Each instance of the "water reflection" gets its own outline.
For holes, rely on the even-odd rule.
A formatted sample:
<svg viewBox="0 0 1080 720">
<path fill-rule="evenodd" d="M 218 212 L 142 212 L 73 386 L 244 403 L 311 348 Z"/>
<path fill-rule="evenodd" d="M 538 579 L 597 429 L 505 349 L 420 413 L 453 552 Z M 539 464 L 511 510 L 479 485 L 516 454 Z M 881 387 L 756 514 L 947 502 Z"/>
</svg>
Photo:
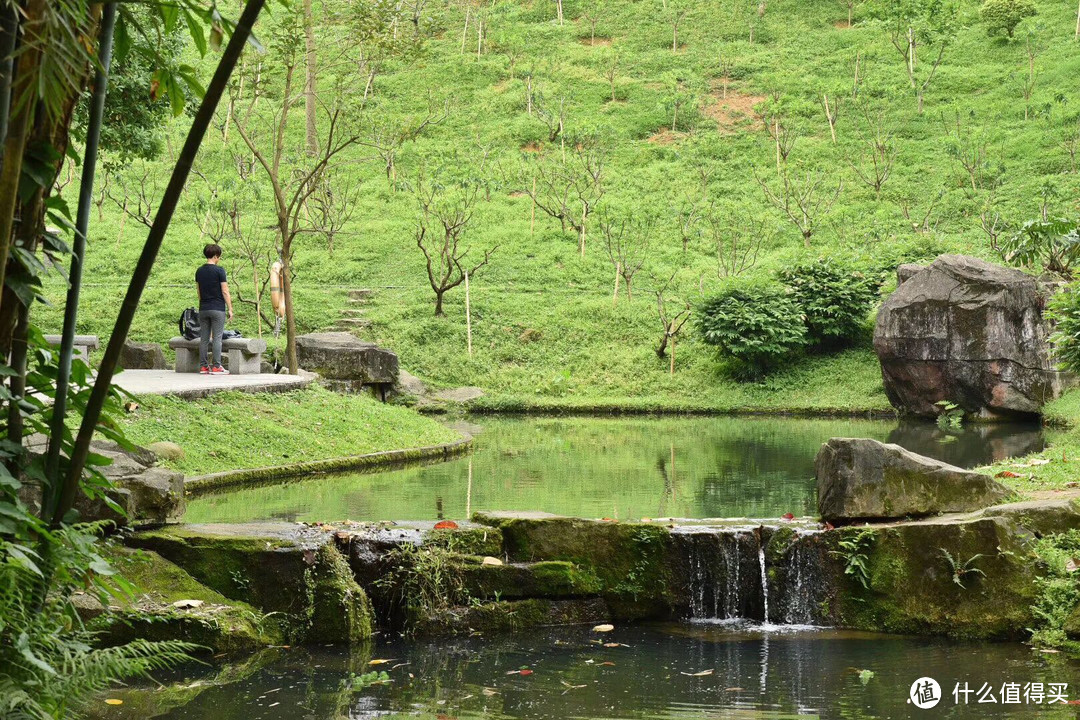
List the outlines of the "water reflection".
<svg viewBox="0 0 1080 720">
<path fill-rule="evenodd" d="M 1040 717 L 1075 717 L 1074 707 L 954 705 L 950 691 L 956 682 L 999 687 L 1005 682 L 1066 682 L 1080 692 L 1078 665 L 1016 644 L 963 643 L 838 631 L 767 635 L 703 626 L 620 627 L 603 640 L 618 647 L 603 647 L 587 628 L 565 628 L 528 634 L 428 644 L 391 643 L 360 651 L 314 648 L 282 650 L 218 677 L 204 671 L 176 677 L 182 684 L 161 690 L 133 690 L 109 693 L 125 701 L 124 706 L 94 708 L 99 720 L 140 717 L 186 720 L 401 718 L 561 720 L 565 718 L 787 718 L 807 715 L 825 718 L 898 718 L 926 716 L 906 703 L 908 687 L 919 676 L 935 677 L 947 694 L 937 713 L 956 718 L 1010 717 L 1038 712 Z M 364 687 L 351 679 L 384 668 L 389 682 Z M 369 665 L 373 657 L 391 661 Z"/>
<path fill-rule="evenodd" d="M 831 436 L 866 437 L 895 442 L 920 453 L 969 467 L 1042 447 L 1039 427 L 1010 425 L 974 426 L 951 434 L 930 423 L 904 424 L 869 420 L 721 417 L 693 418 L 483 418 L 469 428 L 477 436 L 472 454 L 446 462 L 375 473 L 322 476 L 200 497 L 189 502 L 188 522 L 238 522 L 260 520 L 355 520 L 464 518 L 477 510 L 541 510 L 560 514 L 627 519 L 647 517 L 776 517 L 786 513 L 809 515 L 816 511 L 812 461 L 821 444 Z"/>
</svg>

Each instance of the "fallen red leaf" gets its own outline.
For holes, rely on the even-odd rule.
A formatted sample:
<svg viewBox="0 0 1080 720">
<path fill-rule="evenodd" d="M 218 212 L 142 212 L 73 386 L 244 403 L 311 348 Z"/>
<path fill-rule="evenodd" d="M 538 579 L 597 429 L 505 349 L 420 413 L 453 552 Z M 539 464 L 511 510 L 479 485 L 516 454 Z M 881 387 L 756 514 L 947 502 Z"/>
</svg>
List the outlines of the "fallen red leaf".
<svg viewBox="0 0 1080 720">
<path fill-rule="evenodd" d="M 610 661 L 605 661 L 598 664 L 605 666 L 615 666 L 615 663 Z"/>
<path fill-rule="evenodd" d="M 1022 476 L 1018 475 L 1020 474 L 1007 470 L 999 472 L 994 477 L 1003 478 L 1018 478 Z"/>
<path fill-rule="evenodd" d="M 434 525 L 434 529 L 438 530 L 445 529 L 456 529 L 459 527 L 457 523 L 453 521 L 447 520 L 442 521 L 438 522 Z"/>
<path fill-rule="evenodd" d="M 784 520 L 792 520 L 794 519 L 794 515 L 792 513 L 788 512 L 789 513 L 785 513 L 782 517 Z"/>
<path fill-rule="evenodd" d="M 532 675 L 534 671 L 530 669 L 523 669 L 519 671 L 519 675 L 525 676 Z"/>
<path fill-rule="evenodd" d="M 605 517 L 601 519 L 604 522 L 617 522 L 617 520 L 612 518 Z"/>
</svg>

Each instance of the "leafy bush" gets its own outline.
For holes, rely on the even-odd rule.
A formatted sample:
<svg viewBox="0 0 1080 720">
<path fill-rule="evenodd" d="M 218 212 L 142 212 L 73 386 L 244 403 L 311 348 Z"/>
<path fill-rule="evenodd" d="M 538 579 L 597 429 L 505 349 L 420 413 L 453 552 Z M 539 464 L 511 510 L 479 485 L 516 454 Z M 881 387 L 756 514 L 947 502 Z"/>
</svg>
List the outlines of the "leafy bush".
<svg viewBox="0 0 1080 720">
<path fill-rule="evenodd" d="M 979 9 L 983 21 L 987 26 L 987 32 L 991 35 L 996 35 L 1002 32 L 1006 33 L 1008 37 L 1013 37 L 1015 29 L 1023 19 L 1036 15 L 1037 9 L 1033 0 L 986 0 Z"/>
<path fill-rule="evenodd" d="M 1080 287 L 1074 284 L 1057 293 L 1050 301 L 1048 308 L 1048 316 L 1055 324 L 1055 330 L 1050 339 L 1057 359 L 1063 368 L 1075 372 L 1080 371 Z"/>
<path fill-rule="evenodd" d="M 862 329 L 868 313 L 877 299 L 880 281 L 829 259 L 821 259 L 780 271 L 777 276 L 790 289 L 792 299 L 801 308 L 805 321 L 808 343 L 818 347 L 835 347 L 855 339 Z"/>
<path fill-rule="evenodd" d="M 1044 269 L 1072 278 L 1072 266 L 1080 257 L 1080 224 L 1073 220 L 1059 219 L 1037 219 L 1026 222 L 1018 231 L 1007 237 L 1001 243 L 1000 252 L 1007 261 L 1028 265 L 1040 265 Z"/>
<path fill-rule="evenodd" d="M 697 312 L 699 330 L 705 342 L 718 347 L 721 354 L 736 362 L 736 375 L 746 378 L 757 378 L 806 344 L 806 333 L 800 309 L 783 287 L 770 284 L 739 284 L 731 287 L 704 301 Z"/>
</svg>

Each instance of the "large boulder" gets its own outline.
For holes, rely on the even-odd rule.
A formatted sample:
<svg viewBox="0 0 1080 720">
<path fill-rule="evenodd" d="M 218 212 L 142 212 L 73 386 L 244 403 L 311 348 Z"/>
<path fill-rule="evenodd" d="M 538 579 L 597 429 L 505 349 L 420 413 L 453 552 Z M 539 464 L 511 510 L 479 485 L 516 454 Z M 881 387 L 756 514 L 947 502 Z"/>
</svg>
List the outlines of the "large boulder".
<svg viewBox="0 0 1080 720">
<path fill-rule="evenodd" d="M 82 520 L 110 519 L 119 524 L 162 523 L 180 518 L 185 510 L 184 477 L 182 473 L 153 465 L 156 459 L 153 454 L 142 448 L 125 450 L 113 445 L 107 446 L 96 444 L 92 448 L 94 453 L 111 459 L 112 463 L 101 468 L 101 473 L 112 482 L 113 488 L 107 491 L 109 498 L 124 510 L 124 515 L 119 514 L 100 499 L 91 499 L 80 493 L 75 501 Z"/>
<path fill-rule="evenodd" d="M 130 370 L 135 369 L 142 369 L 163 370 L 169 368 L 160 345 L 152 342 L 136 342 L 127 340 L 122 347 L 119 362 L 121 368 Z"/>
<path fill-rule="evenodd" d="M 1039 414 L 1044 403 L 1060 394 L 1063 378 L 1050 361 L 1047 343 L 1048 327 L 1042 316 L 1047 294 L 1033 277 L 968 256 L 944 255 L 916 273 L 906 265 L 900 275 L 906 278 L 880 308 L 874 335 L 874 345 L 882 367 L 885 390 L 890 402 L 903 413 L 932 417 L 940 413 L 939 401 L 953 402 L 967 413 L 984 418 Z"/>
<path fill-rule="evenodd" d="M 1001 502 L 1009 496 L 1009 490 L 986 475 L 968 471 L 911 452 L 899 446 L 862 438 L 832 438 L 823 445 L 815 460 L 819 513 L 823 520 L 837 524 L 871 520 L 916 517 L 948 512 L 970 512 Z"/>
<path fill-rule="evenodd" d="M 358 390 L 365 386 L 392 387 L 399 379 L 399 361 L 396 354 L 345 332 L 325 332 L 298 336 L 296 341 L 298 361 L 301 367 L 317 373 L 327 380 L 336 381 L 349 389 Z"/>
</svg>

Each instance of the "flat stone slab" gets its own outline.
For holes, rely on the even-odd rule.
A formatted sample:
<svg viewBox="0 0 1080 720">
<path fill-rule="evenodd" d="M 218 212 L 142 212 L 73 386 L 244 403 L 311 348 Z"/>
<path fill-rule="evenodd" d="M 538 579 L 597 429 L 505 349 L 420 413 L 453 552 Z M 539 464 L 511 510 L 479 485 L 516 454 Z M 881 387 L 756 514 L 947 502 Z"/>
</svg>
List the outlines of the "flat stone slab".
<svg viewBox="0 0 1080 720">
<path fill-rule="evenodd" d="M 196 373 L 177 373 L 170 370 L 128 370 L 116 375 L 114 383 L 122 389 L 134 395 L 171 395 L 188 398 L 200 398 L 227 391 L 236 391 L 253 393 L 270 392 L 284 392 L 308 387 L 315 377 L 311 375 L 266 374 L 252 374 L 213 376 Z"/>
</svg>

